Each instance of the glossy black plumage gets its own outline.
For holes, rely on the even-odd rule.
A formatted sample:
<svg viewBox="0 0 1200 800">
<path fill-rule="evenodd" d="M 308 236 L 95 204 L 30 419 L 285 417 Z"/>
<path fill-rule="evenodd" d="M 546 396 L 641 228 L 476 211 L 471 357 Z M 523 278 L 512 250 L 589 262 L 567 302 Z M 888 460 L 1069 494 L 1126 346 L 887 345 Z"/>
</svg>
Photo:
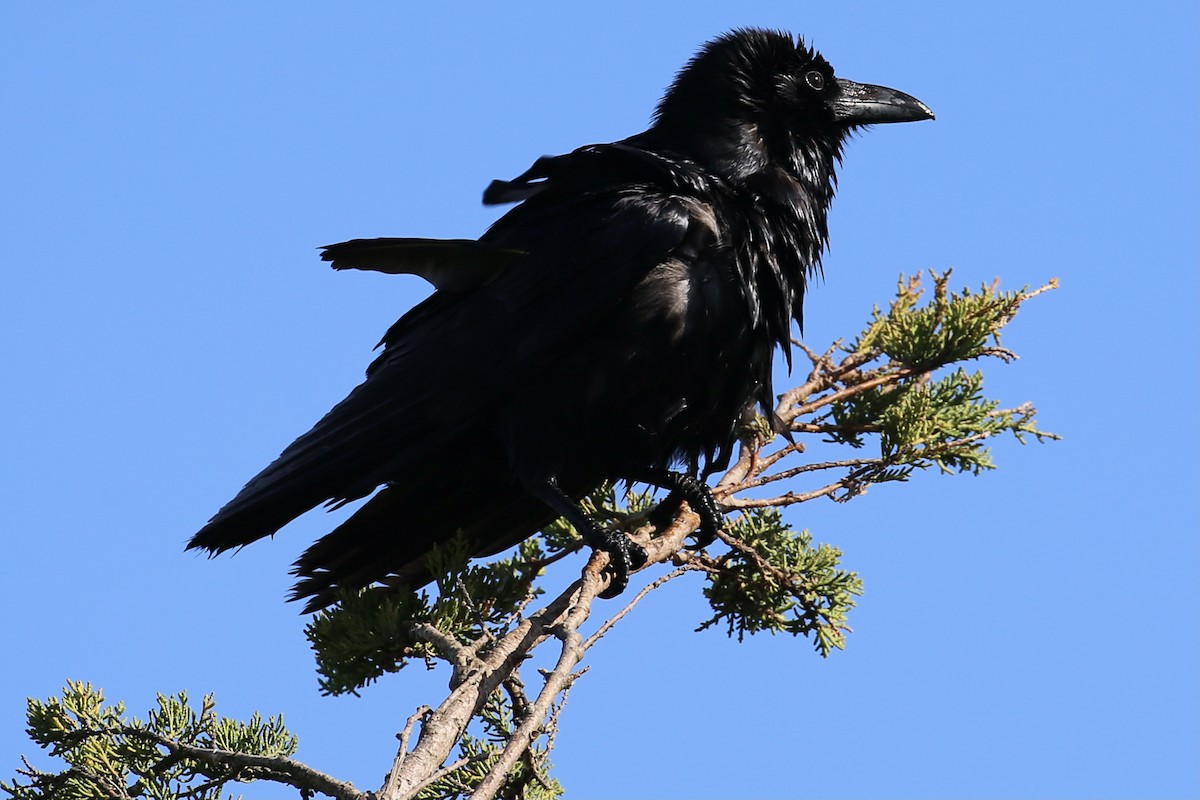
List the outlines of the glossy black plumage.
<svg viewBox="0 0 1200 800">
<path fill-rule="evenodd" d="M 727 461 L 737 427 L 750 407 L 771 405 L 771 362 L 775 347 L 788 351 L 792 322 L 801 320 L 803 296 L 826 243 L 826 212 L 835 188 L 834 168 L 847 132 L 859 124 L 931 118 L 929 110 L 906 94 L 837 79 L 822 57 L 784 33 L 743 29 L 714 40 L 684 68 L 663 99 L 650 129 L 627 139 L 538 160 L 523 176 L 487 187 L 486 203 L 519 202 L 478 240 L 374 239 L 331 245 L 322 256 L 336 267 L 421 274 L 439 289 L 389 329 L 365 381 L 251 482 L 192 539 L 189 546 L 219 553 L 270 534 L 319 503 L 346 503 L 384 487 L 346 522 L 311 546 L 296 563 L 296 597 L 309 598 L 309 610 L 330 603 L 334 589 L 385 580 L 421 584 L 430 579 L 423 557 L 461 529 L 479 556 L 496 552 L 523 540 L 558 515 L 551 486 L 576 499 L 604 479 L 644 480 L 681 465 L 692 475 Z"/>
</svg>

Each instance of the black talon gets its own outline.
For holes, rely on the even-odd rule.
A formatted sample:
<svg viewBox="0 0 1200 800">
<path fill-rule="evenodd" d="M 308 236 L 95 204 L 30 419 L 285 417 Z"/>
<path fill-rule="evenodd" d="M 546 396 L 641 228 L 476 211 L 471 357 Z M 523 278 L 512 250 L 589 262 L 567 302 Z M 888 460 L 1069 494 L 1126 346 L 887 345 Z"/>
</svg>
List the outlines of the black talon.
<svg viewBox="0 0 1200 800">
<path fill-rule="evenodd" d="M 639 476 L 638 480 L 671 490 L 667 498 L 650 514 L 656 514 L 673 498 L 677 497 L 687 501 L 692 510 L 700 516 L 701 522 L 692 550 L 705 547 L 714 541 L 724 522 L 724 517 L 707 484 L 692 475 L 666 470 L 653 470 Z M 676 510 L 679 503 L 676 499 Z"/>
<path fill-rule="evenodd" d="M 589 530 L 582 531 L 585 542 L 595 550 L 602 550 L 610 555 L 610 568 L 613 574 L 608 587 L 597 596 L 604 599 L 610 599 L 622 593 L 628 585 L 630 573 L 644 566 L 648 559 L 646 551 L 620 530 L 602 529 L 591 526 Z"/>
</svg>

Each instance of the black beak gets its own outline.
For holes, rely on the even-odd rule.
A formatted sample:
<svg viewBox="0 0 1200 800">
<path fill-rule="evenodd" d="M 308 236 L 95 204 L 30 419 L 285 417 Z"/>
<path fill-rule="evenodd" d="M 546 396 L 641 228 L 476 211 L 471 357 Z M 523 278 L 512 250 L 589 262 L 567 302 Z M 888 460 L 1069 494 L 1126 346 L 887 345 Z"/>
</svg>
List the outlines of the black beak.
<svg viewBox="0 0 1200 800">
<path fill-rule="evenodd" d="M 884 123 L 917 121 L 935 118 L 934 114 L 924 103 L 905 93 L 881 86 L 857 83 L 839 78 L 835 79 L 840 89 L 838 96 L 830 101 L 829 105 L 837 121 L 848 126 Z"/>
</svg>

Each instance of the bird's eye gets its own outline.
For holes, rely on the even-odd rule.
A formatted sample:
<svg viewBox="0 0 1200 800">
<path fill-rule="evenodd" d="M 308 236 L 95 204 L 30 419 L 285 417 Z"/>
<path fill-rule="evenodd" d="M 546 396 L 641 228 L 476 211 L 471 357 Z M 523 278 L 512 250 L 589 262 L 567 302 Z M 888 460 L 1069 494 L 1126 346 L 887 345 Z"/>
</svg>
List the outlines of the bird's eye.
<svg viewBox="0 0 1200 800">
<path fill-rule="evenodd" d="M 825 85 L 825 76 L 820 72 L 816 70 L 811 70 L 805 74 L 804 79 L 807 85 L 813 90 L 820 91 L 824 89 Z"/>
</svg>

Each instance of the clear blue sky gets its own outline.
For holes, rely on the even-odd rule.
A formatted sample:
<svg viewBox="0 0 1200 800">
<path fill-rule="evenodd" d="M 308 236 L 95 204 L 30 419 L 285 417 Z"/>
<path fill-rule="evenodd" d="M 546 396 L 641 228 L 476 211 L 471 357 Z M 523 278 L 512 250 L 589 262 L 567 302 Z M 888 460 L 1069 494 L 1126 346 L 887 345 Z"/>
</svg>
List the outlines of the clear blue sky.
<svg viewBox="0 0 1200 800">
<path fill-rule="evenodd" d="M 282 712 L 302 740 L 301 758 L 365 788 L 377 788 L 391 757 L 396 729 L 415 705 L 441 697 L 446 678 L 410 669 L 355 698 L 319 698 L 296 607 L 284 603 L 288 563 L 331 522 L 318 512 L 235 557 L 210 562 L 181 550 L 187 535 L 359 380 L 380 332 L 427 291 L 418 279 L 328 271 L 314 247 L 362 235 L 476 236 L 495 215 L 478 203 L 487 181 L 516 175 L 538 156 L 641 131 L 662 88 L 701 41 L 737 25 L 775 26 L 806 34 L 845 77 L 891 85 L 920 97 L 939 114 L 936 122 L 869 130 L 848 147 L 824 282 L 809 295 L 807 340 L 818 346 L 854 331 L 903 270 L 955 268 L 956 284 L 1063 282 L 1019 317 L 1006 339 L 1022 361 L 988 367 L 991 392 L 1010 405 L 1032 399 L 1061 444 L 995 447 L 1000 470 L 979 478 L 920 475 L 908 486 L 879 487 L 854 504 L 802 507 L 794 520 L 838 547 L 867 583 L 847 651 L 821 661 L 804 641 L 768 637 L 737 645 L 716 632 L 691 633 L 704 614 L 698 584 L 682 581 L 651 600 L 598 648 L 568 704 L 554 762 L 571 798 L 1182 798 L 1200 795 L 1198 764 L 1197 275 L 1197 7 L 1189 2 L 849 4 L 769 3 L 441 4 L 435 11 L 382 3 L 4 4 L 0 9 L 0 213 L 5 271 L 0 309 L 4 362 L 0 590 L 0 770 L 8 776 L 32 746 L 22 737 L 24 697 L 56 694 L 66 678 L 88 679 L 140 710 L 160 691 L 215 692 L 224 713 Z"/>
</svg>

